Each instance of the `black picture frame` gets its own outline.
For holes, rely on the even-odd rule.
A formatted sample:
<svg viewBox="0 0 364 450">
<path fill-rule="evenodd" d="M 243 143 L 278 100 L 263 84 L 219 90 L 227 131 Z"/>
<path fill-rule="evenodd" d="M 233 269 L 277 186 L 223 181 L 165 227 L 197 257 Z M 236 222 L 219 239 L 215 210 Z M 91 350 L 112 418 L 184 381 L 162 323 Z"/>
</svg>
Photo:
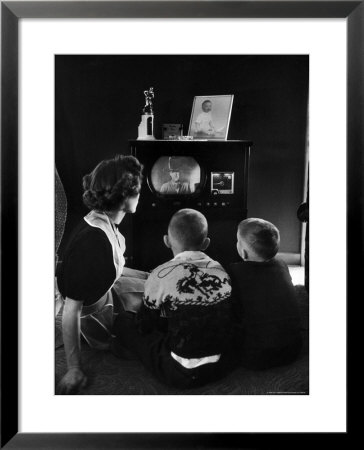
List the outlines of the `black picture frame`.
<svg viewBox="0 0 364 450">
<path fill-rule="evenodd" d="M 298 437 L 296 433 L 154 433 L 56 433 L 18 433 L 18 326 L 17 322 L 18 312 L 18 127 L 18 56 L 19 52 L 18 21 L 23 18 L 227 18 L 347 18 L 347 71 L 348 75 L 347 94 L 347 172 L 348 176 L 347 217 L 347 244 L 348 248 L 347 269 L 348 300 L 358 290 L 363 271 L 363 160 L 364 138 L 363 126 L 364 114 L 364 1 L 237 1 L 110 1 L 64 1 L 1 1 L 1 229 L 1 448 L 13 449 L 116 448 L 255 448 L 277 444 L 278 439 L 282 446 L 306 446 L 312 433 L 304 433 Z M 315 445 L 327 444 L 327 434 L 314 433 Z M 348 433 L 337 433 L 334 441 L 340 445 L 340 439 L 348 439 Z"/>
</svg>

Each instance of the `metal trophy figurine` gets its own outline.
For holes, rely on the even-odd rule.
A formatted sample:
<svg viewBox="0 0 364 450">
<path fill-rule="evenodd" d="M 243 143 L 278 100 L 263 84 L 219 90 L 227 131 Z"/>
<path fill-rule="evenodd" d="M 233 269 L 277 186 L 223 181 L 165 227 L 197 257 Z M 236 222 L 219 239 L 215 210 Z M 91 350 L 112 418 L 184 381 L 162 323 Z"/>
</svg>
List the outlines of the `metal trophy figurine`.
<svg viewBox="0 0 364 450">
<path fill-rule="evenodd" d="M 145 106 L 143 107 L 140 125 L 139 124 L 138 131 L 138 140 L 153 140 L 155 139 L 153 135 L 154 117 L 153 107 L 152 100 L 154 98 L 154 94 L 153 87 L 150 87 L 149 90 L 144 90 L 145 100 Z"/>
</svg>

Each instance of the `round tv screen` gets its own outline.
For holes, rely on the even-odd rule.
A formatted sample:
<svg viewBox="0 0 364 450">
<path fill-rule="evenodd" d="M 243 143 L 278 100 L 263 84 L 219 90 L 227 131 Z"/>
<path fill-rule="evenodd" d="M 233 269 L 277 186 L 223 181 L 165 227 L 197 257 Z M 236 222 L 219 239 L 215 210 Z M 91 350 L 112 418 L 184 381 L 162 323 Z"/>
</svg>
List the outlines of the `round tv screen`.
<svg viewBox="0 0 364 450">
<path fill-rule="evenodd" d="M 151 170 L 150 181 L 152 188 L 159 194 L 168 196 L 171 195 L 191 195 L 199 192 L 201 188 L 201 168 L 197 161 L 193 157 L 187 156 L 161 156 L 154 164 Z"/>
</svg>

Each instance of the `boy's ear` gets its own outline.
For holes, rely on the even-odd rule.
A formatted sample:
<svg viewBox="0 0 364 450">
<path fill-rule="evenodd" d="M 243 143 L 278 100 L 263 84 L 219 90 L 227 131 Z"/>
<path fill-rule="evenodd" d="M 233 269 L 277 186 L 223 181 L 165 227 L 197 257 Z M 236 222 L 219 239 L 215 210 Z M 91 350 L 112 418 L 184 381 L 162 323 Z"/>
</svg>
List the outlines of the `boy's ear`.
<svg viewBox="0 0 364 450">
<path fill-rule="evenodd" d="M 206 237 L 204 240 L 202 245 L 201 248 L 202 251 L 206 250 L 210 244 L 210 238 Z"/>
<path fill-rule="evenodd" d="M 171 248 L 170 240 L 169 239 L 168 235 L 164 235 L 163 238 L 164 243 L 167 248 Z"/>
</svg>

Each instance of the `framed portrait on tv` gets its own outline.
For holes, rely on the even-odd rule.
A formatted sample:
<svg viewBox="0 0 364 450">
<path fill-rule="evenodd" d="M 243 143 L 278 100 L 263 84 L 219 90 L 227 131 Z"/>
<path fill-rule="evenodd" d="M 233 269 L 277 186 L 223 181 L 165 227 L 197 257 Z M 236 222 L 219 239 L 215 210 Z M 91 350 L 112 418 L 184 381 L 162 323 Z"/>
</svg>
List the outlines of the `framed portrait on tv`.
<svg viewBox="0 0 364 450">
<path fill-rule="evenodd" d="M 220 140 L 227 140 L 230 119 L 232 106 L 234 95 L 212 95 L 208 96 L 195 96 L 194 98 L 188 134 L 195 139 Z"/>
</svg>

